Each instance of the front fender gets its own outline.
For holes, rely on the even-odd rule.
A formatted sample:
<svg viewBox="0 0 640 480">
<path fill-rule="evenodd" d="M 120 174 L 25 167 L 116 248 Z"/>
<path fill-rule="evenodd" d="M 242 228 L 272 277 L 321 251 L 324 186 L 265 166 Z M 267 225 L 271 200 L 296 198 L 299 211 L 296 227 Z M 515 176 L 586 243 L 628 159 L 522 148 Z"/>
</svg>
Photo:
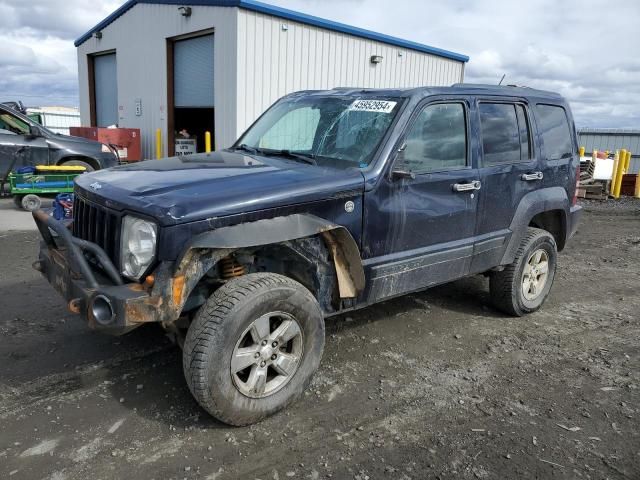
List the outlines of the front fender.
<svg viewBox="0 0 640 480">
<path fill-rule="evenodd" d="M 311 214 L 294 214 L 219 228 L 199 234 L 189 243 L 176 263 L 173 275 L 174 280 L 182 278 L 183 286 L 174 296 L 174 301 L 178 301 L 178 296 L 185 302 L 189 293 L 200 278 L 222 258 L 237 249 L 275 244 L 317 235 L 323 238 L 332 257 L 336 271 L 340 298 L 353 298 L 365 288 L 365 277 L 359 249 L 355 240 L 346 228 Z"/>
</svg>

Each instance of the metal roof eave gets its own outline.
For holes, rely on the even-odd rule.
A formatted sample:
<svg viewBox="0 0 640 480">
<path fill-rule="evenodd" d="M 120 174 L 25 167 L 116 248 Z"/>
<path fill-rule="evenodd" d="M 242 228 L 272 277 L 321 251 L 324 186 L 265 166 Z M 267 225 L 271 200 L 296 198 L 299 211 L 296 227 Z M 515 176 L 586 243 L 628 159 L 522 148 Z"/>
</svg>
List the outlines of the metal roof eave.
<svg viewBox="0 0 640 480">
<path fill-rule="evenodd" d="M 138 3 L 176 5 L 207 6 L 236 7 L 251 11 L 262 13 L 289 20 L 380 42 L 406 49 L 439 56 L 462 62 L 469 62 L 468 56 L 442 49 L 414 42 L 329 20 L 252 0 L 186 0 L 181 1 L 175 0 L 128 0 L 127 2 L 76 40 L 73 44 L 78 47 L 92 36 L 94 32 L 102 30 L 133 7 Z"/>
</svg>

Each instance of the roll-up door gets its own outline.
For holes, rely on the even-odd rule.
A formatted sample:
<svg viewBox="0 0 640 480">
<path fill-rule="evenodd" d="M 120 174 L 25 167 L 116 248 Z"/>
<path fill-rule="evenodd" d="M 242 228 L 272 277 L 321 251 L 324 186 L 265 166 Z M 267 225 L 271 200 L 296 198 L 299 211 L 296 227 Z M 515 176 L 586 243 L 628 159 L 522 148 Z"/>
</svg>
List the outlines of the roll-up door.
<svg viewBox="0 0 640 480">
<path fill-rule="evenodd" d="M 176 41 L 174 45 L 174 101 L 175 107 L 182 108 L 186 107 L 207 108 L 214 108 L 214 36 L 214 34 Z"/>
<path fill-rule="evenodd" d="M 94 76 L 95 112 L 96 127 L 106 127 L 118 123 L 118 105 L 117 82 L 117 74 L 116 53 L 110 53 L 112 54 L 98 55 L 93 58 Z"/>
</svg>

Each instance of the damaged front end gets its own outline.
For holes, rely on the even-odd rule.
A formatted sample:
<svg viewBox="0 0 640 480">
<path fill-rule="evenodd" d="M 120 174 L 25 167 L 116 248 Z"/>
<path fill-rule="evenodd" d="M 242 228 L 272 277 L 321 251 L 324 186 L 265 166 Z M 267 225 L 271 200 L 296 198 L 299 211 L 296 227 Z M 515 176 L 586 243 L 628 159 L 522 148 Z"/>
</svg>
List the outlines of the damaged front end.
<svg viewBox="0 0 640 480">
<path fill-rule="evenodd" d="M 83 240 L 73 236 L 67 226 L 42 211 L 35 211 L 33 216 L 43 240 L 40 247 L 39 258 L 34 264 L 34 268 L 42 273 L 56 290 L 68 301 L 69 310 L 84 317 L 91 328 L 117 335 L 125 333 L 145 323 L 162 321 L 173 322 L 179 317 L 182 307 L 182 287 L 184 274 L 171 275 L 173 264 L 165 261 L 142 283 L 124 283 L 117 269 L 102 248 L 94 243 Z"/>
</svg>

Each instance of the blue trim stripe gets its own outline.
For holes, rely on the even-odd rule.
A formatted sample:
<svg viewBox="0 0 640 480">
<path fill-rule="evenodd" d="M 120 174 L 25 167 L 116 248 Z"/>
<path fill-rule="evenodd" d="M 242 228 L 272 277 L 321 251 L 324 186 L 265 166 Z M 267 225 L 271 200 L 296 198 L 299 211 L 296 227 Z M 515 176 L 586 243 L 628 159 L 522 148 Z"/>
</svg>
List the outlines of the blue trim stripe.
<svg viewBox="0 0 640 480">
<path fill-rule="evenodd" d="M 289 20 L 358 37 L 376 41 L 406 49 L 439 56 L 462 62 L 469 62 L 468 56 L 442 49 L 414 42 L 356 27 L 301 13 L 253 0 L 128 0 L 127 2 L 79 38 L 74 43 L 76 48 L 90 38 L 94 32 L 101 30 L 139 3 L 177 5 L 205 6 L 236 7 L 251 11 L 262 13 Z"/>
</svg>

